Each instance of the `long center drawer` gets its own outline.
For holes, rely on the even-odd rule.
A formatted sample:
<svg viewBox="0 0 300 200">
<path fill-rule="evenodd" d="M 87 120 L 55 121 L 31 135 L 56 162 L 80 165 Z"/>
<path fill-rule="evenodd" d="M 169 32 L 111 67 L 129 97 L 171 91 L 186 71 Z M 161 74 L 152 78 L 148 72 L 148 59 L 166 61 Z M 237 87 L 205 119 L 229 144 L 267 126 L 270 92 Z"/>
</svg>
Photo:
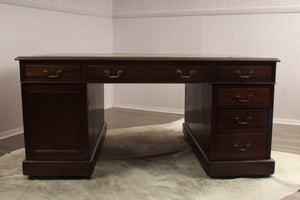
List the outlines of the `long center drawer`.
<svg viewBox="0 0 300 200">
<path fill-rule="evenodd" d="M 206 64 L 192 63 L 180 63 L 176 62 L 172 63 L 154 62 L 130 62 L 126 63 L 112 62 L 111 63 L 95 64 L 91 64 L 87 66 L 87 80 L 90 82 L 101 82 L 116 83 L 120 82 L 125 83 L 175 83 L 204 82 L 211 81 L 211 73 L 210 65 Z"/>
</svg>

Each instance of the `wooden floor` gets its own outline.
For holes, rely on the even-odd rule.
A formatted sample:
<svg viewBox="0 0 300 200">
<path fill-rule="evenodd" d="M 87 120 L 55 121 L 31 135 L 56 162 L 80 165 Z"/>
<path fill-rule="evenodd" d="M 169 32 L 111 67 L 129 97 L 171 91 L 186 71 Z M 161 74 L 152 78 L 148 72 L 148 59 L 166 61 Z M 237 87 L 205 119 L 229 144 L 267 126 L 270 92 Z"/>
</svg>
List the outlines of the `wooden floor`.
<svg viewBox="0 0 300 200">
<path fill-rule="evenodd" d="M 120 128 L 127 127 L 148 125 L 164 123 L 171 122 L 183 118 L 183 115 L 177 114 L 162 113 L 145 111 L 125 109 L 116 108 L 113 108 L 105 110 L 105 118 L 108 125 L 108 129 Z M 287 125 L 279 124 L 274 124 L 273 129 L 273 135 L 272 150 L 293 153 L 300 155 L 300 126 Z M 1 156 L 14 150 L 24 147 L 23 135 L 14 136 L 0 140 L 0 156 Z M 300 192 L 299 192 L 285 198 L 283 200 L 300 200 Z"/>
</svg>

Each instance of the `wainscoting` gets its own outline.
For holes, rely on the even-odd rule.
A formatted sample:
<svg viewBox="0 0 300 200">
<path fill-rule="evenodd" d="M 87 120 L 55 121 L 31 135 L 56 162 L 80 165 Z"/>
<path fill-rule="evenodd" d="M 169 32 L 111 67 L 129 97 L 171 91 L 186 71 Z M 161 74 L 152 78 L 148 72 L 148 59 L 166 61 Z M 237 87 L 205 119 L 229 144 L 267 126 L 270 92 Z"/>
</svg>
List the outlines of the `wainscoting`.
<svg viewBox="0 0 300 200">
<path fill-rule="evenodd" d="M 266 14 L 215 15 L 200 16 L 146 17 L 130 18 L 114 18 L 114 52 L 119 53 L 136 53 L 189 54 L 193 54 L 205 56 L 238 57 L 277 57 L 282 61 L 278 64 L 275 91 L 275 96 L 274 117 L 276 122 L 280 122 L 296 124 L 300 124 L 300 57 L 298 56 L 300 51 L 300 13 L 271 13 Z M 137 108 L 142 108 L 146 105 L 153 108 L 183 109 L 183 91 L 182 86 L 172 85 L 160 85 L 152 88 L 145 86 L 134 86 L 114 85 L 114 103 L 117 105 L 125 105 L 129 107 L 137 106 Z M 133 91 L 140 95 L 132 95 Z M 159 99 L 154 99 L 158 96 L 162 97 Z"/>
<path fill-rule="evenodd" d="M 19 127 L 22 127 L 22 111 L 21 98 L 20 79 L 18 62 L 13 59 L 18 56 L 58 53 L 113 53 L 112 44 L 113 40 L 112 25 L 112 19 L 78 14 L 66 13 L 54 11 L 2 4 L 0 0 L 0 25 L 1 29 L 0 38 L 0 127 L 0 137 L 7 135 L 10 133 L 14 134 Z M 111 107 L 112 87 L 107 85 L 106 89 L 105 102 L 108 102 L 107 107 Z"/>
</svg>

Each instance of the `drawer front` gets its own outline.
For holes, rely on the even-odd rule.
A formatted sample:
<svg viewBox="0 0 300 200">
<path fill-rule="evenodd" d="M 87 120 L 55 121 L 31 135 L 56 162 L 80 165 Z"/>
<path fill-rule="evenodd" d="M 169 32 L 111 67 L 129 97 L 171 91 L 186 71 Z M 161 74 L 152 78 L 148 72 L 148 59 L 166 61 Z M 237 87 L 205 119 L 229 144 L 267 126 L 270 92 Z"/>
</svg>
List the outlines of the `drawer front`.
<svg viewBox="0 0 300 200">
<path fill-rule="evenodd" d="M 237 110 L 217 110 L 217 114 L 216 127 L 218 129 L 226 129 L 245 128 L 268 128 L 268 109 L 253 109 L 249 110 L 245 109 L 241 110 L 239 109 L 235 109 Z"/>
<path fill-rule="evenodd" d="M 84 72 L 82 67 L 78 65 L 26 65 L 24 69 L 24 76 L 23 80 L 26 81 L 48 82 L 65 82 L 76 81 L 80 81 L 84 80 Z"/>
<path fill-rule="evenodd" d="M 149 68 L 151 71 L 151 76 L 156 77 L 154 78 L 160 82 L 181 82 L 185 83 L 196 82 L 209 82 L 212 80 L 211 71 L 212 71 L 210 65 L 203 63 L 205 64 L 193 63 L 177 63 L 167 64 L 167 65 L 163 63 L 158 63 L 154 64 L 149 64 Z"/>
<path fill-rule="evenodd" d="M 267 152 L 267 133 L 254 133 L 252 134 L 243 134 L 245 135 L 237 134 L 226 134 L 217 136 L 216 141 L 214 152 L 214 160 L 232 160 L 255 159 L 268 159 Z"/>
<path fill-rule="evenodd" d="M 274 82 L 275 80 L 275 68 L 271 66 L 259 65 L 241 65 L 235 64 L 237 65 L 227 65 L 217 66 L 216 71 L 216 81 L 219 82 Z"/>
<path fill-rule="evenodd" d="M 104 64 L 102 65 L 88 65 L 87 68 L 87 77 L 88 81 L 93 82 L 120 82 L 124 83 L 137 82 L 143 82 L 145 77 L 146 74 L 147 76 L 148 71 L 147 67 L 143 65 L 139 65 L 139 66 L 135 64 L 128 65 L 120 64 Z"/>
<path fill-rule="evenodd" d="M 269 106 L 271 103 L 271 93 L 272 95 L 271 87 L 220 87 L 216 89 L 216 102 L 218 106 L 241 106 L 258 105 Z"/>
<path fill-rule="evenodd" d="M 88 81 L 97 82 L 110 82 L 141 83 L 175 83 L 196 82 L 211 81 L 211 73 L 208 66 L 206 65 L 179 63 L 169 64 L 171 63 L 142 63 L 136 62 L 138 63 L 130 63 L 126 64 L 122 63 L 115 63 L 96 65 L 87 65 L 87 73 Z"/>
</svg>

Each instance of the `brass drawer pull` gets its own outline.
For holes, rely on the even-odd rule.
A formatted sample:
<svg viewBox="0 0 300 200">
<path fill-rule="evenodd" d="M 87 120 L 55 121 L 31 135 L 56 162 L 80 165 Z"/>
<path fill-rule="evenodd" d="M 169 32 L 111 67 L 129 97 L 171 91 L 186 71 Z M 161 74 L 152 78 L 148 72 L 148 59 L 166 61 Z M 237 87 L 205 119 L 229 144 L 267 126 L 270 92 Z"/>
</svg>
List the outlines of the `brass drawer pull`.
<svg viewBox="0 0 300 200">
<path fill-rule="evenodd" d="M 251 143 L 250 142 L 246 142 L 248 143 L 243 147 L 238 147 L 240 146 L 236 143 L 238 142 L 234 142 L 233 144 L 233 148 L 237 151 L 244 151 L 248 150 L 251 146 Z"/>
<path fill-rule="evenodd" d="M 247 79 L 251 77 L 254 73 L 254 70 L 250 70 L 248 73 L 248 75 L 242 75 L 241 71 L 238 69 L 234 71 L 236 72 L 235 73 L 238 75 L 239 75 L 240 78 Z"/>
<path fill-rule="evenodd" d="M 249 94 L 246 99 L 240 99 L 240 95 L 238 94 L 236 94 L 234 98 L 238 100 L 238 101 L 242 103 L 246 103 L 251 99 L 253 98 L 253 94 Z"/>
<path fill-rule="evenodd" d="M 237 115 L 235 118 L 235 122 L 236 121 L 238 125 L 246 125 L 250 122 L 248 121 L 252 119 L 252 116 L 248 116 L 246 119 L 246 121 L 240 121 L 240 119 Z"/>
<path fill-rule="evenodd" d="M 108 70 L 104 70 L 104 73 L 109 77 L 107 78 L 114 79 L 118 79 L 123 72 L 124 74 L 124 71 L 123 70 L 119 70 L 117 73 L 117 75 L 110 75 L 110 72 Z"/>
<path fill-rule="evenodd" d="M 49 70 L 45 69 L 43 71 L 45 75 L 49 78 L 54 78 L 52 79 L 57 78 L 62 74 L 62 70 L 60 70 L 56 71 L 56 74 L 55 75 L 51 75 L 48 71 Z"/>
<path fill-rule="evenodd" d="M 188 79 L 192 77 L 192 75 L 196 73 L 196 71 L 195 70 L 191 70 L 189 73 L 189 75 L 183 75 L 183 72 L 181 70 L 177 69 L 176 72 L 176 73 L 180 75 L 180 77 L 184 79 Z"/>
</svg>

